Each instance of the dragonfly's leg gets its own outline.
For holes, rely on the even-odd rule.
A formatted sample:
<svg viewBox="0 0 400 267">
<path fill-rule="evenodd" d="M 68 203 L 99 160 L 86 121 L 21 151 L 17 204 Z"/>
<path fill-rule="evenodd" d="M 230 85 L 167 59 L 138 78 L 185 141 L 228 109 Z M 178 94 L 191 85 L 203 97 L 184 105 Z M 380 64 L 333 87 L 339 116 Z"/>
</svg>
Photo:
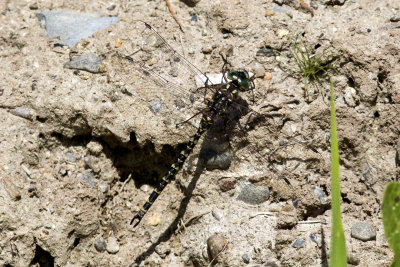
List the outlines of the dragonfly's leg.
<svg viewBox="0 0 400 267">
<path fill-rule="evenodd" d="M 224 63 L 222 69 L 222 74 L 223 74 L 222 76 L 221 83 L 227 83 L 228 81 L 226 75 L 227 69 L 227 65 L 231 65 L 230 64 L 228 61 L 228 57 L 226 54 L 225 58 L 221 52 L 220 55 Z"/>
<path fill-rule="evenodd" d="M 203 113 L 201 111 L 196 113 L 188 119 L 183 121 L 176 124 L 176 128 L 177 128 L 181 125 L 189 121 L 195 117 Z"/>
</svg>

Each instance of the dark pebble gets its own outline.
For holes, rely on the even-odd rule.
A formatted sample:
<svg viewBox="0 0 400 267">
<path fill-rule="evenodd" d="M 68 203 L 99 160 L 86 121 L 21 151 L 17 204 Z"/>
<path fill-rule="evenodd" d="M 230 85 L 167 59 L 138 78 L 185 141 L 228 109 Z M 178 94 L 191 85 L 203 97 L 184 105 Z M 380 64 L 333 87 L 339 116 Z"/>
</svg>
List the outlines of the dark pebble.
<svg viewBox="0 0 400 267">
<path fill-rule="evenodd" d="M 318 246 L 318 242 L 317 235 L 315 234 L 310 234 L 310 236 L 309 236 L 312 242 L 316 243 Z"/>
<path fill-rule="evenodd" d="M 299 208 L 298 207 L 299 202 L 297 198 L 293 198 L 295 199 L 292 199 L 292 204 L 295 209 Z"/>
<path fill-rule="evenodd" d="M 275 55 L 273 49 L 264 47 L 261 48 L 257 51 L 256 56 L 262 56 L 271 57 Z"/>
<path fill-rule="evenodd" d="M 64 64 L 65 68 L 81 70 L 87 71 L 93 73 L 99 73 L 104 71 L 104 70 L 102 66 L 102 62 L 101 58 L 96 55 L 92 54 L 84 54 L 86 55 L 79 56 L 74 58 L 70 61 Z"/>
<path fill-rule="evenodd" d="M 32 4 L 29 6 L 30 11 L 31 10 L 38 10 L 38 5 L 36 2 Z"/>
<path fill-rule="evenodd" d="M 221 191 L 225 192 L 234 189 L 236 184 L 236 179 L 234 178 L 224 178 L 219 181 L 219 186 L 221 190 Z"/>
<path fill-rule="evenodd" d="M 246 184 L 242 189 L 238 197 L 238 200 L 240 200 L 248 204 L 257 205 L 262 203 L 268 200 L 270 195 L 268 187 L 256 187 L 252 184 Z"/>
<path fill-rule="evenodd" d="M 342 5 L 347 1 L 345 0 L 329 0 L 325 2 L 325 4 L 330 5 Z"/>
<path fill-rule="evenodd" d="M 354 238 L 364 241 L 375 240 L 376 238 L 376 231 L 373 226 L 367 223 L 362 222 L 358 222 L 354 224 L 351 229 L 351 236 Z"/>
<path fill-rule="evenodd" d="M 400 15 L 394 14 L 396 15 L 392 15 L 390 18 L 390 21 L 393 22 L 399 22 L 400 20 Z"/>
<path fill-rule="evenodd" d="M 228 169 L 231 163 L 232 158 L 232 154 L 231 151 L 217 152 L 216 152 L 212 150 L 202 150 L 201 153 L 201 157 L 205 159 L 206 161 L 206 167 L 208 170 L 212 170 L 217 169 L 224 170 Z"/>
<path fill-rule="evenodd" d="M 184 2 L 187 6 L 192 7 L 196 6 L 200 1 L 201 0 L 182 0 L 180 1 Z"/>
<path fill-rule="evenodd" d="M 247 264 L 250 263 L 250 256 L 249 258 L 248 254 L 243 254 L 242 256 L 242 260 L 245 261 L 243 262 Z"/>
</svg>

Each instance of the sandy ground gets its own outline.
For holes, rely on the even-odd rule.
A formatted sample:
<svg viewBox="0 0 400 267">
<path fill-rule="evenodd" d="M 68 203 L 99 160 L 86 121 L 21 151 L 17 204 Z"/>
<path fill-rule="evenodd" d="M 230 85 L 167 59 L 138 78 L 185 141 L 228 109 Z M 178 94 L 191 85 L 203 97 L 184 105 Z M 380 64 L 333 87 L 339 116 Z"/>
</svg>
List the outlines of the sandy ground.
<svg viewBox="0 0 400 267">
<path fill-rule="evenodd" d="M 193 8 L 182 2 L 171 2 L 184 28 L 181 32 L 163 1 L 105 1 L 38 1 L 6 1 L 1 3 L 0 48 L 0 266 L 207 266 L 212 258 L 207 251 L 207 239 L 218 233 L 224 249 L 217 259 L 216 266 L 327 266 L 330 245 L 329 106 L 314 87 L 310 87 L 312 98 L 306 98 L 302 77 L 290 75 L 292 66 L 286 62 L 291 37 L 301 33 L 306 44 L 313 52 L 320 54 L 327 49 L 335 49 L 338 56 L 334 73 L 341 166 L 343 219 L 350 264 L 362 266 L 388 266 L 393 256 L 385 239 L 381 217 L 381 202 L 385 185 L 398 178 L 400 124 L 398 118 L 400 77 L 399 72 L 400 34 L 399 1 L 306 1 L 314 9 L 314 17 L 296 1 L 200 1 Z M 176 107 L 179 91 L 147 86 L 147 82 L 114 59 L 117 52 L 127 54 L 135 52 L 133 42 L 141 39 L 136 20 L 147 21 L 178 51 L 203 71 L 218 73 L 223 65 L 219 53 L 228 54 L 232 66 L 246 68 L 255 74 L 256 90 L 240 94 L 247 111 L 225 129 L 228 135 L 209 133 L 200 142 L 172 184 L 167 187 L 138 227 L 133 229 L 129 222 L 196 130 L 188 123 L 176 128 L 175 124 L 189 118 L 200 110 L 194 106 Z M 36 16 L 38 12 L 65 9 L 120 17 L 120 21 L 84 40 L 72 49 L 55 45 L 57 41 L 47 37 Z M 100 73 L 78 72 L 63 67 L 72 57 L 91 53 L 103 58 L 104 71 Z M 256 205 L 246 204 L 239 196 L 250 183 L 259 188 L 270 188 L 270 200 Z M 213 167 L 204 163 L 199 153 L 210 149 L 229 157 L 228 166 Z M 374 230 L 370 241 L 362 241 L 351 236 L 351 229 L 356 222 L 367 223 Z M 283 147 L 294 138 L 308 141 L 319 153 L 302 144 Z M 161 110 L 155 113 L 148 104 L 161 100 Z M 280 57 L 260 52 L 272 50 L 281 51 Z M 296 248 L 292 244 L 297 239 L 304 241 L 303 247 Z M 291 188 L 280 179 L 282 175 L 291 181 Z M 293 207 L 292 198 L 298 198 L 297 208 Z M 277 149 L 272 158 L 266 156 Z M 190 20 L 195 14 L 198 21 Z M 190 121 L 195 125 L 198 117 Z"/>
</svg>

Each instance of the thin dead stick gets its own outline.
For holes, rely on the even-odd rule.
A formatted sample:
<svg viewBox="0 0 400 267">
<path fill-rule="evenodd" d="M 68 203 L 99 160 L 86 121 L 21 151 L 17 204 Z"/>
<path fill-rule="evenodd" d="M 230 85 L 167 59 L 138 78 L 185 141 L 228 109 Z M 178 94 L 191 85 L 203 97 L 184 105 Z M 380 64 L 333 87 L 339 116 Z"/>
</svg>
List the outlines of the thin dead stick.
<svg viewBox="0 0 400 267">
<path fill-rule="evenodd" d="M 315 220 L 313 221 L 299 221 L 298 224 L 315 224 L 319 223 L 323 224 L 327 224 L 328 223 L 324 220 Z"/>
<path fill-rule="evenodd" d="M 183 32 L 184 32 L 183 27 L 176 16 L 175 12 L 174 12 L 170 3 L 169 4 L 169 0 L 165 0 L 165 1 L 170 12 L 172 16 L 179 26 L 180 30 Z"/>
<path fill-rule="evenodd" d="M 297 2 L 299 2 L 301 6 L 311 12 L 312 16 L 314 15 L 314 10 L 302 0 L 297 0 Z"/>
<path fill-rule="evenodd" d="M 196 215 L 190 218 L 185 222 L 184 223 L 181 219 L 181 223 L 180 225 L 176 231 L 177 232 L 178 232 L 183 228 L 187 229 L 186 228 L 186 226 L 194 221 L 211 212 L 212 211 L 207 211 L 198 215 Z"/>
<path fill-rule="evenodd" d="M 260 212 L 255 214 L 250 216 L 249 218 L 251 219 L 257 216 L 262 215 L 271 216 L 274 214 L 271 212 Z"/>
<path fill-rule="evenodd" d="M 228 241 L 227 241 L 222 249 L 211 261 L 207 267 L 210 267 L 215 259 L 224 251 L 228 244 Z"/>
<path fill-rule="evenodd" d="M 133 175 L 129 174 L 128 178 L 125 180 L 119 191 L 120 194 L 127 183 L 128 183 L 132 176 Z"/>
</svg>

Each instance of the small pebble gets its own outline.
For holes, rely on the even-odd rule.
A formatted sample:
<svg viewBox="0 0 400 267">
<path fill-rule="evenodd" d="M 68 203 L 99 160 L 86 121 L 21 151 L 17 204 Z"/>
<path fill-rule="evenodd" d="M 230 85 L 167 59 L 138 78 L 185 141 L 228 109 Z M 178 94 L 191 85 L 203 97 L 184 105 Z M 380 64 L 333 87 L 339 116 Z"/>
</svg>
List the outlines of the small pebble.
<svg viewBox="0 0 400 267">
<path fill-rule="evenodd" d="M 225 249 L 226 249 L 228 242 L 225 237 L 222 236 L 218 234 L 215 234 L 208 238 L 207 243 L 207 248 L 209 259 L 210 261 L 214 259 Z"/>
<path fill-rule="evenodd" d="M 244 186 L 239 194 L 238 199 L 248 204 L 257 205 L 262 203 L 268 200 L 270 195 L 268 187 L 256 187 L 252 184 L 248 184 Z"/>
<path fill-rule="evenodd" d="M 102 147 L 101 143 L 95 141 L 91 141 L 87 144 L 86 148 L 87 147 L 91 153 L 95 155 L 99 155 L 102 151 L 103 149 L 103 145 Z"/>
<path fill-rule="evenodd" d="M 213 217 L 219 221 L 223 218 L 223 214 L 221 210 L 217 209 L 213 209 L 212 212 Z"/>
<path fill-rule="evenodd" d="M 119 250 L 120 248 L 116 238 L 111 236 L 111 237 L 108 238 L 106 248 L 107 252 L 111 254 L 116 254 Z"/>
<path fill-rule="evenodd" d="M 32 4 L 29 6 L 30 11 L 31 10 L 38 10 L 38 3 L 36 2 Z"/>
<path fill-rule="evenodd" d="M 400 15 L 396 14 L 395 14 L 391 16 L 390 19 L 391 22 L 399 22 L 400 20 Z"/>
<path fill-rule="evenodd" d="M 312 186 L 312 189 L 316 198 L 318 198 L 318 200 L 319 200 L 321 204 L 325 204 L 327 203 L 327 199 L 325 194 L 322 189 L 319 188 L 315 186 Z"/>
<path fill-rule="evenodd" d="M 284 1 L 285 0 L 274 0 L 273 2 L 279 5 L 283 5 Z"/>
<path fill-rule="evenodd" d="M 117 39 L 114 46 L 115 48 L 119 48 L 123 43 L 124 42 L 120 39 Z"/>
<path fill-rule="evenodd" d="M 93 165 L 92 160 L 90 156 L 85 156 L 84 159 L 84 161 L 87 167 L 90 167 L 88 168 L 93 169 Z"/>
<path fill-rule="evenodd" d="M 272 73 L 268 72 L 266 74 L 265 72 L 264 79 L 266 81 L 270 81 L 272 78 Z"/>
<path fill-rule="evenodd" d="M 356 96 L 356 90 L 354 88 L 350 87 L 346 87 L 345 90 L 344 99 L 347 105 L 351 107 L 355 107 L 356 105 L 354 97 Z"/>
<path fill-rule="evenodd" d="M 32 120 L 33 114 L 32 116 L 31 110 L 27 108 L 17 107 L 17 108 L 10 110 L 10 113 L 16 116 L 18 116 L 25 119 Z"/>
<path fill-rule="evenodd" d="M 360 257 L 354 253 L 348 252 L 347 255 L 347 263 L 354 265 L 359 265 L 360 263 Z"/>
<path fill-rule="evenodd" d="M 275 14 L 276 13 L 272 10 L 268 10 L 265 12 L 265 16 L 271 16 Z"/>
<path fill-rule="evenodd" d="M 264 76 L 265 75 L 265 71 L 264 67 L 260 64 L 257 63 L 253 68 L 254 73 L 254 77 L 256 78 L 260 78 Z"/>
<path fill-rule="evenodd" d="M 106 244 L 102 236 L 100 236 L 100 235 L 96 237 L 93 244 L 94 244 L 95 249 L 99 252 L 102 252 L 106 250 Z"/>
<path fill-rule="evenodd" d="M 101 193 L 106 194 L 108 191 L 109 193 L 110 187 L 110 185 L 109 184 L 101 183 L 103 184 L 99 184 L 99 191 L 100 189 Z"/>
<path fill-rule="evenodd" d="M 300 248 L 304 247 L 304 245 L 305 241 L 300 239 L 295 239 L 292 244 L 292 247 L 296 248 Z"/>
<path fill-rule="evenodd" d="M 203 47 L 202 48 L 202 53 L 206 54 L 210 54 L 213 50 L 213 46 L 212 48 L 211 44 L 207 44 Z"/>
<path fill-rule="evenodd" d="M 154 248 L 154 250 L 161 258 L 165 258 L 171 251 L 171 250 L 167 243 L 163 242 L 159 244 Z"/>
<path fill-rule="evenodd" d="M 297 198 L 293 198 L 295 199 L 292 199 L 292 204 L 295 209 L 297 209 L 299 202 Z"/>
<path fill-rule="evenodd" d="M 75 154 L 71 153 L 72 152 L 67 152 L 65 155 L 67 161 L 72 162 L 70 163 L 74 163 L 76 162 L 76 158 Z"/>
<path fill-rule="evenodd" d="M 108 8 L 107 6 L 107 10 L 111 11 L 115 9 L 116 5 L 117 4 L 111 4 Z"/>
<path fill-rule="evenodd" d="M 144 192 L 148 192 L 150 188 L 151 187 L 147 184 L 142 184 L 144 185 L 140 186 L 140 190 Z"/>
<path fill-rule="evenodd" d="M 198 20 L 198 16 L 195 14 L 191 16 L 191 21 L 193 21 L 197 22 Z"/>
<path fill-rule="evenodd" d="M 250 256 L 249 258 L 248 254 L 243 254 L 242 256 L 242 260 L 245 261 L 243 262 L 247 264 L 250 263 Z"/>
<path fill-rule="evenodd" d="M 21 199 L 21 195 L 20 191 L 16 185 L 7 177 L 3 177 L 0 181 L 1 182 L 12 200 L 16 201 Z"/>
<path fill-rule="evenodd" d="M 232 159 L 232 155 L 231 151 L 227 151 L 220 153 L 214 152 L 216 151 L 206 150 L 208 151 L 203 150 L 202 152 L 202 156 L 206 159 L 206 164 L 207 170 L 212 170 L 217 169 L 224 170 L 229 168 Z"/>
<path fill-rule="evenodd" d="M 318 246 L 318 242 L 317 235 L 315 234 L 310 234 L 310 236 L 309 236 L 312 242 L 316 243 Z"/>
<path fill-rule="evenodd" d="M 285 29 L 279 29 L 276 31 L 276 35 L 280 38 L 282 38 L 288 35 L 289 33 L 289 31 Z"/>
<path fill-rule="evenodd" d="M 82 70 L 87 71 L 93 73 L 97 73 L 104 72 L 104 66 L 102 66 L 102 62 L 101 58 L 94 54 L 84 54 L 86 55 L 79 56 L 74 58 L 70 61 L 64 64 L 65 68 Z"/>
<path fill-rule="evenodd" d="M 161 214 L 157 212 L 154 212 L 149 220 L 149 224 L 152 226 L 156 226 L 160 224 L 161 222 Z"/>
<path fill-rule="evenodd" d="M 153 99 L 149 104 L 149 107 L 151 110 L 155 115 L 161 111 L 162 105 L 161 100 L 158 98 Z"/>
<path fill-rule="evenodd" d="M 96 181 L 94 179 L 94 174 L 89 171 L 88 171 L 83 174 L 84 175 L 79 175 L 79 177 L 81 184 L 86 184 L 90 186 L 92 188 L 94 188 L 96 184 Z"/>
<path fill-rule="evenodd" d="M 236 180 L 235 178 L 224 178 L 218 181 L 219 185 L 221 191 L 225 192 L 234 189 L 237 181 Z"/>
<path fill-rule="evenodd" d="M 373 226 L 367 223 L 363 222 L 358 222 L 354 224 L 351 229 L 351 236 L 354 238 L 364 241 L 375 240 L 376 238 L 376 231 Z"/>
<path fill-rule="evenodd" d="M 261 48 L 257 50 L 259 51 L 256 52 L 256 56 L 260 56 L 271 57 L 275 55 L 274 50 L 270 48 L 264 47 Z"/>
<path fill-rule="evenodd" d="M 199 0 L 182 0 L 182 2 L 183 2 L 190 7 L 194 7 L 196 5 L 201 1 Z"/>
<path fill-rule="evenodd" d="M 314 9 L 317 10 L 318 8 L 318 3 L 315 1 L 310 1 L 310 2 L 309 6 Z"/>
</svg>

